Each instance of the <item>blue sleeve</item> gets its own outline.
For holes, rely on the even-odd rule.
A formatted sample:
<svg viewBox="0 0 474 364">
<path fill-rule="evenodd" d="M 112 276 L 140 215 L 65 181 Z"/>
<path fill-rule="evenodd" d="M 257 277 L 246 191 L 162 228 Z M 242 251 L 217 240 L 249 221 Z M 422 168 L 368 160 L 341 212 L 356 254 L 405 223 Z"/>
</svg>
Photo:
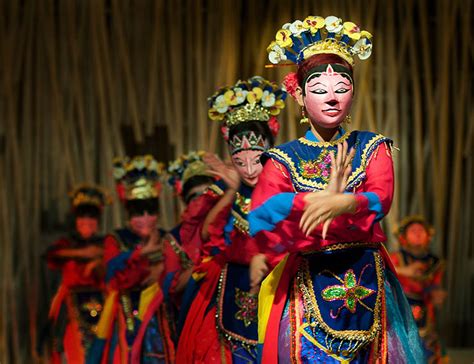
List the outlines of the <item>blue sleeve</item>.
<svg viewBox="0 0 474 364">
<path fill-rule="evenodd" d="M 125 269 L 126 267 L 127 261 L 130 257 L 133 252 L 134 251 L 127 251 L 129 252 L 124 252 L 111 259 L 107 264 L 106 273 L 106 282 L 108 282 L 113 278 L 116 273 L 117 272 Z"/>
<path fill-rule="evenodd" d="M 292 210 L 294 198 L 296 194 L 292 192 L 283 192 L 275 195 L 271 197 L 260 206 L 250 212 L 248 218 L 250 231 L 250 235 L 254 236 L 261 231 L 272 231 L 278 223 L 286 219 Z"/>
</svg>

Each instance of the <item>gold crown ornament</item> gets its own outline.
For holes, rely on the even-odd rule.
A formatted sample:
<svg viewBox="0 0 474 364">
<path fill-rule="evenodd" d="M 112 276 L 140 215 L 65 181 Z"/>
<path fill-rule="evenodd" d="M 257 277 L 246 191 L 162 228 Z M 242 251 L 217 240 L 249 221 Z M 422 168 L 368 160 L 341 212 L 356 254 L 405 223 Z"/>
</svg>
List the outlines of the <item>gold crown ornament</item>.
<svg viewBox="0 0 474 364">
<path fill-rule="evenodd" d="M 268 122 L 272 116 L 278 115 L 285 105 L 284 101 L 287 95 L 285 90 L 278 85 L 259 76 L 255 76 L 245 81 L 238 81 L 235 85 L 221 88 L 213 95 L 208 99 L 209 103 L 208 115 L 211 120 L 216 121 L 224 121 L 226 126 L 230 126 L 238 124 L 242 122 L 255 120 L 257 121 Z"/>
<path fill-rule="evenodd" d="M 276 136 L 279 130 L 279 124 L 276 118 L 284 107 L 287 94 L 286 90 L 275 83 L 267 80 L 260 76 L 254 76 L 244 81 L 238 81 L 235 85 L 221 88 L 213 95 L 208 99 L 209 103 L 208 115 L 211 120 L 216 121 L 223 122 L 222 131 L 224 138 L 228 142 L 232 155 L 244 149 L 266 150 L 267 145 L 260 140 L 255 135 L 235 135 L 230 142 L 228 136 L 229 128 L 238 124 L 251 121 L 259 121 L 267 124 L 272 134 Z"/>
<path fill-rule="evenodd" d="M 151 155 L 145 155 L 143 156 L 136 156 L 130 159 L 129 157 L 119 158 L 115 158 L 113 163 L 114 167 L 113 173 L 116 181 L 117 191 L 119 197 L 122 201 L 131 200 L 140 200 L 154 198 L 158 198 L 161 191 L 161 181 L 164 170 L 164 164 L 156 161 Z"/>
<path fill-rule="evenodd" d="M 309 16 L 303 20 L 295 20 L 294 22 L 284 24 L 280 30 L 276 33 L 275 40 L 271 42 L 267 49 L 269 61 L 273 64 L 285 63 L 287 61 L 298 64 L 316 54 L 335 54 L 346 60 L 349 64 L 353 65 L 355 56 L 362 60 L 369 58 L 372 51 L 372 34 L 365 30 L 361 30 L 359 26 L 352 22 L 348 21 L 344 22 L 339 18 L 335 16 L 329 16 L 325 18 L 318 16 Z"/>
<path fill-rule="evenodd" d="M 112 203 L 112 199 L 109 193 L 103 188 L 93 184 L 83 183 L 76 186 L 69 192 L 69 196 L 71 200 L 72 207 L 75 208 L 81 205 L 93 205 L 98 207 L 102 209 L 106 205 Z"/>
<path fill-rule="evenodd" d="M 169 175 L 168 184 L 173 187 L 178 194 L 181 194 L 183 185 L 191 178 L 195 176 L 213 176 L 208 171 L 208 167 L 202 159 L 206 152 L 202 150 L 197 151 L 192 151 L 187 154 L 182 155 L 174 161 L 170 162 L 167 170 Z"/>
</svg>

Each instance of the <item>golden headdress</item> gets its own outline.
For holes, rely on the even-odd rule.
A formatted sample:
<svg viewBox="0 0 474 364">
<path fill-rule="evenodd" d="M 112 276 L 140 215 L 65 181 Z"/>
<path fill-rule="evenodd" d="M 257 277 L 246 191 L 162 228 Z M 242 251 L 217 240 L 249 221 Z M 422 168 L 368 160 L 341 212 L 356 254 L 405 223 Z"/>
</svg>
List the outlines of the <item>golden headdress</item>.
<svg viewBox="0 0 474 364">
<path fill-rule="evenodd" d="M 181 194 L 183 185 L 191 178 L 195 176 L 213 176 L 208 171 L 208 166 L 204 162 L 202 158 L 205 154 L 205 151 L 200 150 L 198 151 L 192 151 L 187 154 L 184 154 L 175 160 L 169 163 L 168 169 L 168 173 L 170 176 L 167 183 L 176 189 L 176 193 Z"/>
<path fill-rule="evenodd" d="M 228 137 L 229 127 L 248 121 L 260 121 L 266 123 L 274 136 L 276 136 L 279 130 L 279 124 L 276 117 L 281 111 L 285 105 L 284 101 L 287 95 L 286 90 L 275 83 L 267 80 L 259 76 L 255 76 L 245 81 L 238 81 L 235 85 L 221 88 L 213 95 L 208 99 L 209 103 L 208 115 L 211 120 L 216 121 L 221 121 L 224 123 L 222 130 L 224 137 L 229 144 L 234 153 L 245 148 L 250 147 L 257 149 L 265 148 L 265 143 L 262 138 L 254 135 L 241 136 L 236 139 L 229 142 Z"/>
<path fill-rule="evenodd" d="M 122 201 L 142 199 L 158 198 L 161 191 L 161 180 L 164 170 L 164 164 L 158 162 L 149 154 L 144 156 L 136 156 L 131 159 L 127 157 L 114 159 L 114 177 L 116 181 L 118 195 Z"/>
<path fill-rule="evenodd" d="M 334 54 L 339 56 L 352 65 L 354 64 L 354 56 L 358 56 L 362 60 L 369 58 L 372 50 L 372 44 L 371 40 L 372 36 L 368 31 L 362 30 L 354 23 L 349 21 L 344 22 L 339 18 L 335 16 L 329 16 L 325 18 L 318 16 L 309 16 L 302 21 L 298 19 L 291 23 L 286 23 L 282 27 L 276 34 L 275 39 L 268 47 L 269 59 L 272 64 L 282 63 L 288 60 L 293 63 L 298 64 L 316 54 Z"/>
<path fill-rule="evenodd" d="M 102 209 L 106 204 L 112 204 L 112 199 L 110 195 L 106 190 L 99 186 L 93 184 L 83 183 L 75 186 L 69 193 L 71 199 L 71 203 L 73 208 L 74 209 L 80 205 L 93 205 L 98 207 Z"/>
</svg>

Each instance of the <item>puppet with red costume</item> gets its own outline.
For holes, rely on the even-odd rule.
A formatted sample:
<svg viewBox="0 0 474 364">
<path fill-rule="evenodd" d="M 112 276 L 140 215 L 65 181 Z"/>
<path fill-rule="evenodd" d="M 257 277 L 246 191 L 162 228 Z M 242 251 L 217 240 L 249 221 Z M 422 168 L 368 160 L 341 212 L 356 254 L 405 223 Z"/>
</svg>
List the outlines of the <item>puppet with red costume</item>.
<svg viewBox="0 0 474 364">
<path fill-rule="evenodd" d="M 325 17 L 310 16 L 302 21 L 298 20 L 284 25 L 268 48 L 270 61 L 276 64 L 287 60 L 297 65 L 297 72 L 286 77 L 287 90 L 302 108 L 303 122 L 310 123 L 305 136 L 269 150 L 265 155 L 267 160 L 259 182 L 252 196 L 252 205 L 249 219 L 251 235 L 256 237 L 262 254 L 253 259 L 251 271 L 252 286 L 258 285 L 268 269 L 273 269 L 261 285 L 259 297 L 259 340 L 263 363 L 315 362 L 336 363 L 422 362 L 422 353 L 416 326 L 382 243 L 385 238 L 379 223 L 391 207 L 394 186 L 391 140 L 382 135 L 366 131 L 345 131 L 341 125 L 348 119 L 354 93 L 353 63 L 356 55 L 363 60 L 370 56 L 373 36 L 351 22 L 344 22 L 336 16 Z M 273 258 L 275 252 L 289 253 L 281 263 Z"/>
<path fill-rule="evenodd" d="M 203 232 L 209 234 L 209 240 L 203 244 L 203 253 L 208 256 L 194 269 L 193 280 L 197 281 L 198 291 L 190 307 L 178 345 L 177 363 L 209 363 L 213 362 L 244 363 L 258 362 L 256 347 L 257 341 L 257 290 L 250 291 L 249 264 L 253 256 L 258 253 L 255 239 L 249 236 L 247 219 L 251 200 L 251 194 L 257 183 L 262 169 L 260 158 L 263 152 L 273 145 L 273 140 L 278 130 L 278 122 L 275 117 L 284 106 L 286 92 L 277 85 L 260 77 L 256 76 L 247 80 L 238 82 L 233 86 L 221 88 L 209 100 L 209 115 L 212 120 L 223 121 L 222 131 L 231 155 L 231 163 L 226 164 L 213 155 L 205 155 L 204 160 L 215 176 L 221 179 L 209 188 L 205 195 L 218 196 L 218 200 L 207 215 L 203 225 Z"/>
<path fill-rule="evenodd" d="M 103 314 L 98 327 L 96 339 L 88 357 L 88 363 L 173 363 L 175 356 L 174 340 L 174 321 L 173 312 L 164 298 L 165 294 L 164 286 L 167 273 L 182 271 L 180 247 L 173 245 L 173 241 L 166 238 L 166 232 L 159 228 L 159 198 L 164 167 L 150 155 L 119 159 L 114 160 L 114 176 L 117 182 L 117 192 L 128 214 L 127 228 L 118 229 L 112 234 L 107 236 L 104 243 L 104 258 L 106 265 L 106 277 L 107 297 Z"/>
<path fill-rule="evenodd" d="M 74 217 L 74 231 L 67 237 L 62 238 L 56 242 L 48 249 L 46 256 L 49 269 L 60 270 L 62 275 L 62 281 L 50 307 L 49 318 L 52 324 L 54 341 L 52 356 L 52 363 L 60 363 L 63 359 L 71 363 L 83 363 L 88 349 L 94 337 L 104 302 L 103 268 L 102 261 L 104 237 L 99 235 L 99 226 L 100 218 L 104 206 L 111 201 L 107 193 L 100 187 L 88 184 L 83 184 L 78 186 L 70 193 L 72 209 L 72 213 Z"/>
<path fill-rule="evenodd" d="M 391 254 L 391 258 L 399 277 L 402 286 L 412 310 L 420 335 L 423 340 L 427 363 L 440 363 L 447 362 L 436 329 L 436 309 L 442 305 L 447 294 L 442 287 L 442 282 L 444 271 L 444 261 L 431 253 L 430 248 L 431 240 L 434 234 L 434 230 L 422 216 L 408 216 L 401 221 L 396 232 L 400 245 L 399 251 Z"/>
</svg>

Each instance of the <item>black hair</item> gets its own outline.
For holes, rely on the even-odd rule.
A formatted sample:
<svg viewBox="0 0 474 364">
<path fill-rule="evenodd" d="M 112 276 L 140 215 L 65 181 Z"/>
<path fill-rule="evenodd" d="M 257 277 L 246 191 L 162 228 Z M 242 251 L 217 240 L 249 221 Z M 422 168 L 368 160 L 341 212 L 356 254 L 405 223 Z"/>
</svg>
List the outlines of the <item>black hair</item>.
<svg viewBox="0 0 474 364">
<path fill-rule="evenodd" d="M 269 143 L 269 147 L 273 147 L 274 143 L 274 137 L 270 130 L 270 129 L 267 123 L 262 121 L 253 120 L 251 121 L 242 122 L 238 124 L 230 126 L 229 131 L 229 141 L 236 135 L 248 131 L 252 131 L 258 136 L 260 135 L 264 137 L 267 142 Z"/>
<path fill-rule="evenodd" d="M 98 219 L 100 219 L 101 213 L 101 209 L 97 205 L 89 204 L 80 204 L 74 208 L 73 213 L 76 218 L 79 217 L 88 217 Z"/>
<path fill-rule="evenodd" d="M 125 207 L 130 217 L 131 216 L 139 216 L 144 215 L 146 211 L 149 215 L 154 215 L 159 213 L 159 198 L 150 198 L 148 199 L 138 199 L 130 200 L 126 201 Z"/>
<path fill-rule="evenodd" d="M 195 193 L 188 195 L 191 189 L 192 189 L 197 186 L 202 185 L 210 185 L 214 183 L 215 181 L 213 177 L 204 175 L 195 175 L 187 180 L 184 184 L 182 190 L 182 197 L 185 203 L 188 204 L 195 196 L 196 198 Z"/>
</svg>

